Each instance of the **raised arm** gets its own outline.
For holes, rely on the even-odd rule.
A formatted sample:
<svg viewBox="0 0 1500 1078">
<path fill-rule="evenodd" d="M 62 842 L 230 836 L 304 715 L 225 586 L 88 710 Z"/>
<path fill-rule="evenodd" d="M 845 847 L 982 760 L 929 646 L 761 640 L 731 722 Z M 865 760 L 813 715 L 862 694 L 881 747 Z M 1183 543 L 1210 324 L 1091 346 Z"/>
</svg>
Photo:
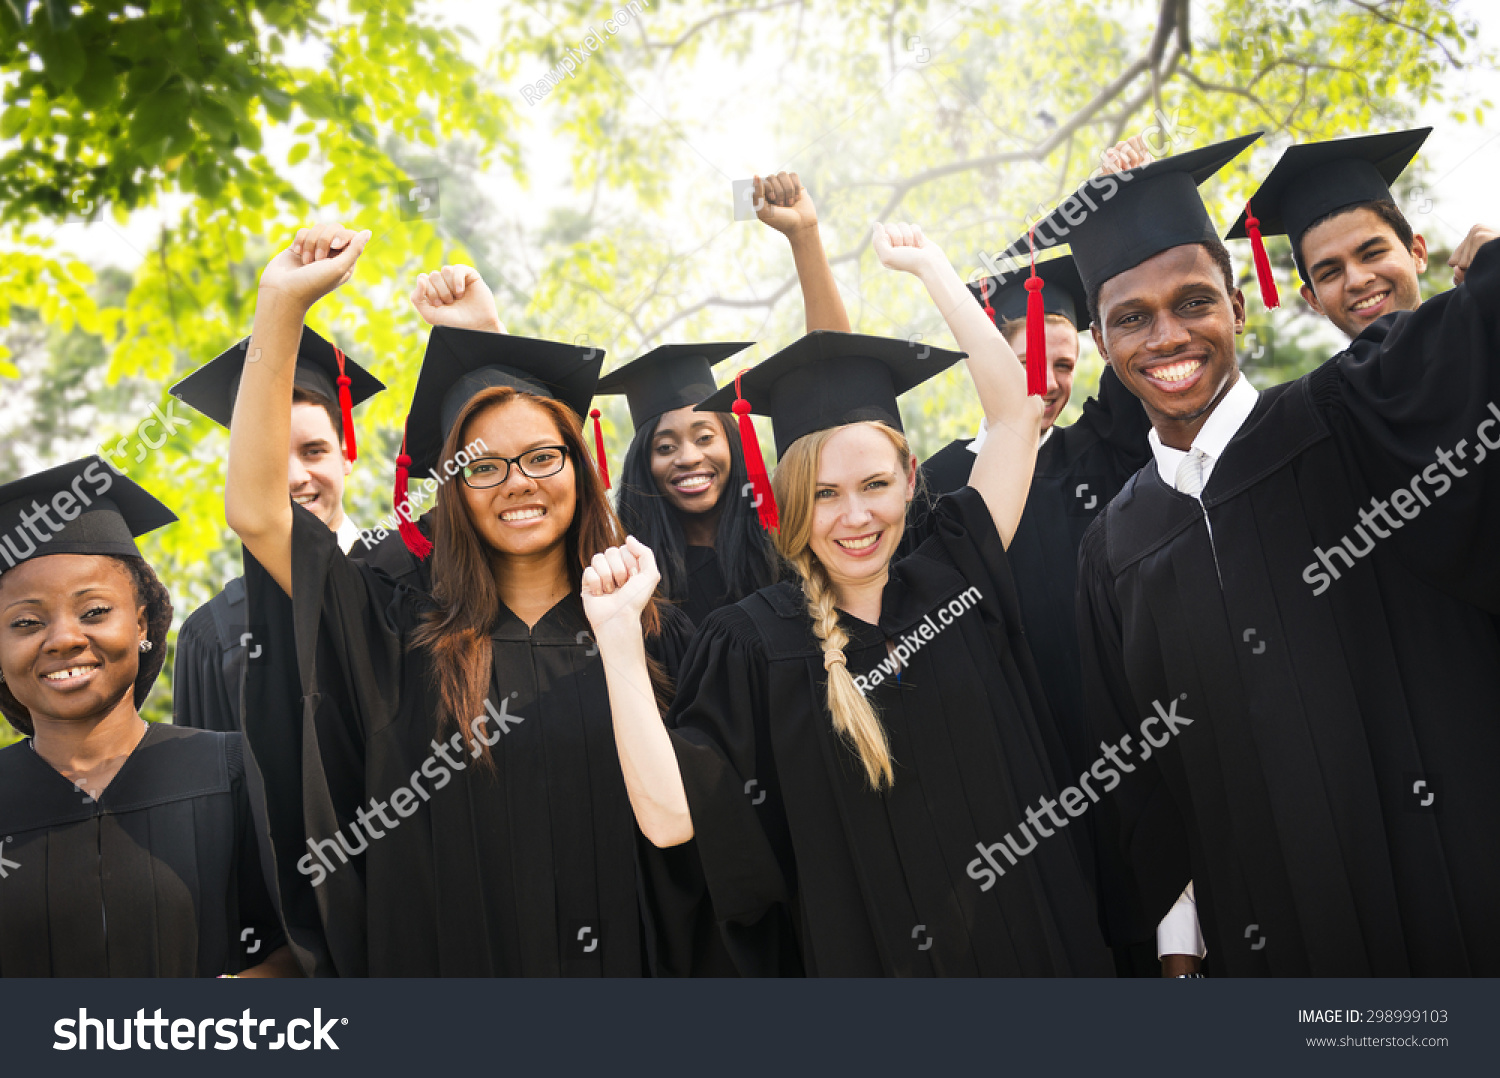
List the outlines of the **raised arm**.
<svg viewBox="0 0 1500 1078">
<path fill-rule="evenodd" d="M 765 178 L 754 177 L 754 201 L 758 219 L 786 236 L 791 246 L 804 304 L 806 330 L 850 331 L 850 322 L 821 241 L 816 210 L 811 198 L 795 173 L 782 172 Z"/>
<path fill-rule="evenodd" d="M 1002 335 L 973 298 L 942 251 L 914 225 L 874 225 L 874 247 L 883 265 L 914 274 L 922 281 L 962 351 L 967 352 L 966 365 L 985 414 L 987 435 L 971 471 L 969 484 L 982 494 L 1003 543 L 1008 546 L 1021 516 L 1030 485 L 1040 433 L 1043 404 L 1041 397 L 1027 397 L 1025 370 Z"/>
<path fill-rule="evenodd" d="M 694 830 L 678 760 L 657 705 L 649 676 L 640 617 L 646 603 L 651 601 L 660 578 L 652 552 L 632 536 L 623 547 L 613 547 L 596 555 L 582 577 L 582 599 L 604 664 L 615 739 L 629 799 L 640 830 L 654 846 L 676 846 L 693 838 Z"/>
<path fill-rule="evenodd" d="M 286 593 L 291 595 L 291 552 L 292 506 L 287 493 L 286 468 L 295 366 L 305 317 L 312 304 L 348 280 L 370 234 L 334 225 L 322 225 L 299 231 L 292 246 L 272 259 L 262 274 L 248 352 L 232 418 L 225 506 L 227 521 L 251 553 Z"/>
</svg>

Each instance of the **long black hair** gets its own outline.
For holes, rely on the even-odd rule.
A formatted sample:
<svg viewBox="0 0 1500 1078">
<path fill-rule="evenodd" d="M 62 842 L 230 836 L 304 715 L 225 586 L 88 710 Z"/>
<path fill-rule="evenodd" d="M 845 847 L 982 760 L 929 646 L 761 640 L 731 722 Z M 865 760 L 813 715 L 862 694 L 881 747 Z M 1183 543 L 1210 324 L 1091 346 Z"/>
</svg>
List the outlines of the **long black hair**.
<svg viewBox="0 0 1500 1078">
<path fill-rule="evenodd" d="M 680 603 L 688 598 L 688 576 L 686 566 L 686 538 L 677 512 L 655 483 L 650 464 L 651 444 L 661 419 L 657 417 L 637 429 L 625 455 L 616 510 L 627 531 L 653 549 L 661 576 L 661 595 Z M 730 450 L 730 472 L 721 495 L 715 547 L 729 602 L 736 602 L 779 579 L 779 557 L 759 522 L 752 497 L 745 493 L 749 480 L 733 416 L 714 412 Z"/>
</svg>

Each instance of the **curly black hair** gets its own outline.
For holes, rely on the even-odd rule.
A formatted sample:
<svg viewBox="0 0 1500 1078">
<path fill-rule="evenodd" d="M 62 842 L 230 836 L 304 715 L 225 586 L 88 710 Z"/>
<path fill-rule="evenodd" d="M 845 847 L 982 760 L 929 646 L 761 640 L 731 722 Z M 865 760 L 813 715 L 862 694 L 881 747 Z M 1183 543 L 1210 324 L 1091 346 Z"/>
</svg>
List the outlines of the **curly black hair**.
<svg viewBox="0 0 1500 1078">
<path fill-rule="evenodd" d="M 134 705 L 138 710 L 146 698 L 166 661 L 167 639 L 173 616 L 173 608 L 169 593 L 148 563 L 139 556 L 100 555 L 122 563 L 130 574 L 137 603 L 147 608 L 147 636 L 154 646 L 141 655 L 134 687 Z M 0 711 L 13 727 L 30 737 L 34 732 L 29 710 L 18 702 L 6 683 L 0 682 Z"/>
</svg>

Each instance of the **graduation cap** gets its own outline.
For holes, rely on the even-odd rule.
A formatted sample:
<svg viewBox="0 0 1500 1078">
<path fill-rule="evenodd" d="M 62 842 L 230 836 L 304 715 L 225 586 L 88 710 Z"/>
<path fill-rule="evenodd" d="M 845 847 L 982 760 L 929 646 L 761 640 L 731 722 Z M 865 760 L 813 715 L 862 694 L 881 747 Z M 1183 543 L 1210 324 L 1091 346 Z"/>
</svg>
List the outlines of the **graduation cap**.
<svg viewBox="0 0 1500 1078">
<path fill-rule="evenodd" d="M 967 285 L 998 329 L 1004 322 L 1027 319 L 1027 354 L 1028 392 L 1045 394 L 1047 363 L 1045 328 L 1045 315 L 1052 314 L 1062 315 L 1077 329 L 1082 328 L 1081 316 L 1087 313 L 1087 296 L 1073 256 L 1064 256 L 1037 263 L 1033 254 L 1030 278 L 986 277 Z M 1033 289 L 1028 281 L 1037 278 L 1042 283 Z M 1039 295 L 1034 312 L 1032 295 Z"/>
<path fill-rule="evenodd" d="M 351 409 L 385 389 L 383 383 L 310 328 L 304 326 L 294 372 L 294 386 L 339 403 L 342 419 L 344 449 L 349 460 L 358 459 Z M 168 390 L 172 395 L 224 427 L 229 426 L 250 343 L 248 336 Z"/>
<path fill-rule="evenodd" d="M 1032 227 L 1031 232 L 1001 254 L 1022 261 L 1033 246 L 1042 249 L 1069 243 L 1087 294 L 1095 294 L 1105 282 L 1166 250 L 1183 245 L 1217 241 L 1219 236 L 1196 189 L 1261 136 L 1256 132 L 1152 162 L 1131 170 L 1093 177 Z"/>
<path fill-rule="evenodd" d="M 483 389 L 503 385 L 531 395 L 560 400 L 582 419 L 591 414 L 594 419 L 596 446 L 605 486 L 609 486 L 598 410 L 589 411 L 604 353 L 600 349 L 484 331 L 435 325 L 432 329 L 405 425 L 402 448 L 397 460 L 394 503 L 403 540 L 419 559 L 431 553 L 431 544 L 404 512 L 410 471 L 432 471 L 439 466 L 442 446 L 465 405 Z"/>
<path fill-rule="evenodd" d="M 1374 201 L 1393 200 L 1390 186 L 1408 165 L 1432 131 L 1431 127 L 1417 129 L 1293 146 L 1286 150 L 1246 205 L 1246 209 L 1224 238 L 1230 239 L 1250 238 L 1266 306 L 1274 306 L 1275 289 L 1262 237 L 1286 234 L 1290 239 L 1299 275 L 1309 284 L 1299 245 L 1305 232 L 1315 222 L 1339 210 Z"/>
<path fill-rule="evenodd" d="M 696 407 L 700 412 L 732 410 L 737 416 L 748 471 L 758 497 L 758 512 L 762 525 L 769 530 L 778 527 L 778 515 L 750 414 L 770 416 L 778 458 L 784 455 L 794 441 L 816 431 L 873 419 L 899 430 L 903 429 L 896 396 L 940 373 L 964 357 L 964 353 L 935 348 L 915 341 L 815 330 L 754 367 L 737 375 L 733 384 L 714 393 Z"/>
<path fill-rule="evenodd" d="M 697 405 L 716 390 L 717 384 L 711 366 L 751 346 L 751 342 L 723 342 L 717 343 L 662 345 L 602 377 L 595 388 L 596 395 L 625 394 L 633 426 L 639 429 L 666 412 Z"/>
<path fill-rule="evenodd" d="M 140 556 L 134 538 L 176 521 L 177 517 L 161 502 L 133 481 L 117 472 L 100 457 L 93 455 L 0 485 L 0 574 L 34 557 L 59 554 Z"/>
</svg>

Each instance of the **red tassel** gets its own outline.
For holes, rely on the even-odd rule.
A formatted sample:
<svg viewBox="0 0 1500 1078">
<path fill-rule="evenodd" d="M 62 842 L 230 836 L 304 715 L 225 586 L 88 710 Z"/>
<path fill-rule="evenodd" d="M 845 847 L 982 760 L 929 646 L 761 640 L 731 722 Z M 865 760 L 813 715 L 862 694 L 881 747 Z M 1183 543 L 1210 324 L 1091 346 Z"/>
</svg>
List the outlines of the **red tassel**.
<svg viewBox="0 0 1500 1078">
<path fill-rule="evenodd" d="M 336 345 L 334 349 L 339 369 L 339 376 L 337 380 L 342 421 L 345 456 L 351 462 L 357 460 L 357 449 L 352 414 L 351 380 L 345 372 L 345 355 Z"/>
<path fill-rule="evenodd" d="M 1245 227 L 1251 243 L 1258 283 L 1264 307 L 1269 310 L 1278 308 L 1280 304 L 1279 294 L 1259 227 L 1260 222 L 1252 213 L 1249 202 L 1247 202 Z"/>
<path fill-rule="evenodd" d="M 590 413 L 593 422 L 598 470 L 606 490 L 611 488 L 606 454 L 600 419 L 601 413 L 599 409 L 593 409 Z"/>
<path fill-rule="evenodd" d="M 1031 276 L 1024 282 L 1027 293 L 1026 331 L 1027 349 L 1026 362 L 1028 395 L 1046 396 L 1048 366 L 1046 344 L 1046 318 L 1042 290 L 1045 284 L 1036 274 L 1034 240 L 1031 251 Z"/>
<path fill-rule="evenodd" d="M 779 512 L 765 467 L 751 415 L 751 405 L 742 395 L 740 382 L 745 371 L 741 370 L 735 378 L 736 399 L 733 405 L 733 411 L 738 418 L 739 431 L 743 454 L 751 486 L 756 498 L 756 505 L 759 522 L 766 531 L 779 531 Z"/>
<path fill-rule="evenodd" d="M 407 518 L 409 495 L 408 488 L 411 459 L 406 453 L 404 435 L 402 446 L 396 461 L 395 485 L 393 495 L 393 505 L 398 521 L 398 531 L 409 551 L 420 560 L 426 559 L 432 552 L 433 546 L 413 520 Z"/>
<path fill-rule="evenodd" d="M 992 322 L 995 321 L 995 311 L 989 300 L 989 278 L 981 278 L 980 283 L 981 302 L 986 315 Z"/>
</svg>

